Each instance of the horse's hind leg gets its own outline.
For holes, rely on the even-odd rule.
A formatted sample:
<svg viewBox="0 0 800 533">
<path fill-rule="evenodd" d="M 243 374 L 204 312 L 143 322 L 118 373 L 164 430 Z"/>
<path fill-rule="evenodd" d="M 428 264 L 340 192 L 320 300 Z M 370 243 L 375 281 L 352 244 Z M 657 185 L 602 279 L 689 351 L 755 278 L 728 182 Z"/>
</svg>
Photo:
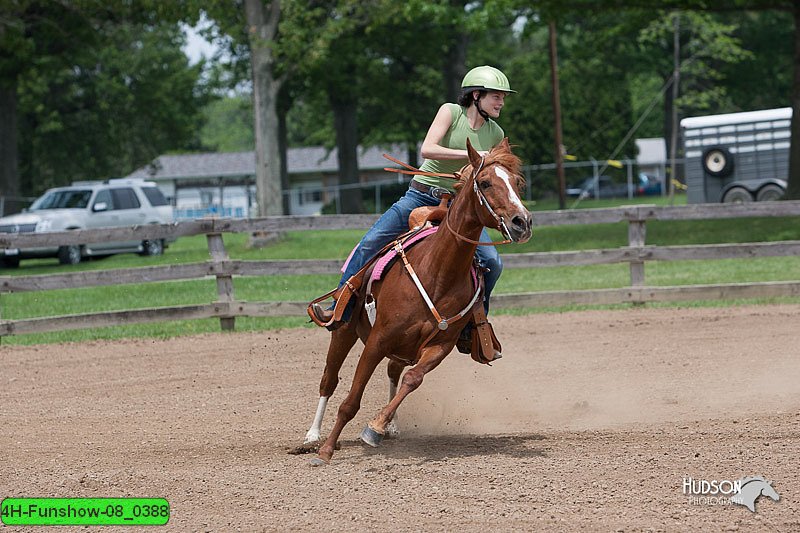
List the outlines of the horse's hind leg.
<svg viewBox="0 0 800 533">
<path fill-rule="evenodd" d="M 388 429 L 388 425 L 395 415 L 397 409 L 406 396 L 418 388 L 421 384 L 425 375 L 436 367 L 449 353 L 439 346 L 432 346 L 424 349 L 418 363 L 407 371 L 403 377 L 401 385 L 393 398 L 366 427 L 361 434 L 362 440 L 370 446 L 378 446 Z"/>
<path fill-rule="evenodd" d="M 368 340 L 366 345 L 357 365 L 350 392 L 340 406 L 337 415 L 336 423 L 324 444 L 320 447 L 318 458 L 312 460 L 312 465 L 317 466 L 329 462 L 333 455 L 335 446 L 344 427 L 358 412 L 365 387 L 377 366 L 383 358 L 380 346 L 381 340 L 372 335 Z"/>
<path fill-rule="evenodd" d="M 304 439 L 304 444 L 312 444 L 319 441 L 322 422 L 329 399 L 337 387 L 339 379 L 338 374 L 348 353 L 358 339 L 355 326 L 349 325 L 335 330 L 332 334 L 326 359 L 326 363 L 320 383 L 320 397 L 313 422 Z"/>
<path fill-rule="evenodd" d="M 399 380 L 405 365 L 391 359 L 388 364 L 387 370 L 389 381 L 389 401 L 391 401 L 396 395 L 398 388 Z M 385 428 L 386 437 L 395 438 L 399 436 L 399 429 L 397 417 L 396 412 L 387 424 Z"/>
</svg>

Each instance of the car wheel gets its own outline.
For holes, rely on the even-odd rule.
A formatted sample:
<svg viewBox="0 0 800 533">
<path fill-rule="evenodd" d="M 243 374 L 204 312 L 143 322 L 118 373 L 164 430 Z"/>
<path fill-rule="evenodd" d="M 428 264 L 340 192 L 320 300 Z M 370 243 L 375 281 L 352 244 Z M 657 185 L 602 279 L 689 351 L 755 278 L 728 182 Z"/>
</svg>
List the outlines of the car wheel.
<svg viewBox="0 0 800 533">
<path fill-rule="evenodd" d="M 143 248 L 142 255 L 147 256 L 153 256 L 162 255 L 164 250 L 163 240 L 159 239 L 154 240 L 149 240 L 143 241 L 142 246 Z"/>
<path fill-rule="evenodd" d="M 754 200 L 752 194 L 744 188 L 740 187 L 733 187 L 724 194 L 722 201 L 724 203 L 735 203 L 739 204 L 752 202 Z"/>
<path fill-rule="evenodd" d="M 0 265 L 4 268 L 10 268 L 8 269 L 18 268 L 20 264 L 20 259 L 17 257 L 5 257 L 0 260 Z"/>
<path fill-rule="evenodd" d="M 714 147 L 706 150 L 703 154 L 702 165 L 705 172 L 710 175 L 716 177 L 723 177 L 729 175 L 733 170 L 733 159 L 732 155 L 727 149 L 719 147 Z"/>
<path fill-rule="evenodd" d="M 759 190 L 756 197 L 756 201 L 773 201 L 780 200 L 783 196 L 785 192 L 783 188 L 777 185 L 772 184 L 768 184 Z"/>
<path fill-rule="evenodd" d="M 60 264 L 65 264 L 72 265 L 80 263 L 81 259 L 81 247 L 78 245 L 71 245 L 69 246 L 61 246 L 58 250 L 58 257 Z"/>
</svg>

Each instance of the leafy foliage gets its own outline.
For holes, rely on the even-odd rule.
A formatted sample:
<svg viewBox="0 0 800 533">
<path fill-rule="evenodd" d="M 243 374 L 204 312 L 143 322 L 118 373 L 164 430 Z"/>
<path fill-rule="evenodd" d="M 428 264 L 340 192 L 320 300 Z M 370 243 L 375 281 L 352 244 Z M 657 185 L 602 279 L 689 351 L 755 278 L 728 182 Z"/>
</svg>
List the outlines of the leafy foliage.
<svg viewBox="0 0 800 533">
<path fill-rule="evenodd" d="M 785 106 L 790 103 L 793 67 L 791 2 L 746 0 L 660 2 L 661 11 L 642 1 L 545 0 L 533 4 L 510 0 L 409 0 L 405 2 L 340 0 L 283 0 L 279 33 L 270 46 L 276 60 L 273 69 L 282 87 L 278 104 L 284 116 L 288 145 L 337 145 L 344 135 L 344 117 L 350 117 L 347 142 L 363 145 L 398 143 L 417 146 L 440 103 L 451 99 L 453 84 L 471 66 L 488 63 L 503 69 L 519 93 L 508 98 L 499 122 L 528 163 L 552 162 L 553 145 L 547 22 L 557 20 L 564 140 L 569 153 L 583 159 L 608 157 L 643 112 L 653 109 L 634 137 L 665 135 L 665 110 L 658 95 L 672 72 L 672 9 L 680 9 L 682 61 L 680 116 Z M 191 150 L 248 150 L 253 146 L 249 40 L 241 2 L 86 0 L 51 2 L 16 0 L 0 8 L 0 88 L 13 86 L 18 112 L 20 163 L 24 193 L 33 194 L 48 186 L 76 179 L 102 178 L 126 173 L 161 153 Z M 203 31 L 221 47 L 212 64 L 189 65 L 179 48 L 185 43 L 177 22 L 195 23 L 203 12 L 210 21 Z M 554 190 L 554 182 L 533 181 L 535 196 Z M 619 157 L 636 155 L 631 141 L 621 147 Z"/>
<path fill-rule="evenodd" d="M 199 148 L 197 136 L 208 92 L 201 82 L 202 64 L 191 67 L 181 49 L 184 37 L 175 20 L 161 21 L 167 14 L 148 2 L 134 4 L 85 0 L 67 3 L 22 1 L 0 9 L 0 50 L 14 52 L 0 55 L 0 85 L 13 88 L 16 95 L 13 103 L 18 125 L 17 137 L 2 141 L 15 143 L 19 150 L 20 185 L 23 193 L 36 194 L 48 187 L 79 179 L 95 179 L 123 175 L 163 152 Z"/>
</svg>

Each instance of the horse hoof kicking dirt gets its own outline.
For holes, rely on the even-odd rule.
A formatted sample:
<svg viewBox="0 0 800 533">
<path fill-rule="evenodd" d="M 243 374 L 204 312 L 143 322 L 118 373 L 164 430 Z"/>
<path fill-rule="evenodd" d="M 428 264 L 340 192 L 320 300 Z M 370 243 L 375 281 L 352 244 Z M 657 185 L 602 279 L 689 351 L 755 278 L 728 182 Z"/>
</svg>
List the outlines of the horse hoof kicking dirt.
<svg viewBox="0 0 800 533">
<path fill-rule="evenodd" d="M 365 345 L 356 369 L 351 389 L 339 408 L 334 427 L 310 464 L 317 466 L 327 464 L 331 460 L 342 430 L 359 410 L 365 386 L 379 363 L 385 358 L 389 358 L 388 373 L 390 385 L 389 402 L 361 433 L 361 439 L 370 446 L 378 446 L 384 437 L 398 435 L 394 414 L 406 396 L 420 386 L 425 375 L 439 365 L 454 347 L 468 315 L 464 312 L 475 306 L 482 306 L 471 272 L 473 257 L 483 227 L 497 228 L 508 242 L 527 243 L 532 233 L 532 217 L 521 201 L 519 192 L 524 183 L 521 173 L 521 161 L 511 150 L 506 138 L 483 158 L 467 143 L 470 164 L 461 171 L 454 198 L 438 231 L 407 250 L 406 257 L 413 270 L 397 260 L 372 288 L 375 304 L 372 324 L 365 309 L 363 290 L 357 299 L 351 321 L 332 332 L 320 389 L 319 403 L 312 425 L 305 437 L 304 447 L 311 447 L 319 441 L 321 425 L 328 401 L 339 383 L 338 373 L 349 351 L 360 338 Z M 405 373 L 399 381 L 405 367 L 410 367 Z"/>
</svg>

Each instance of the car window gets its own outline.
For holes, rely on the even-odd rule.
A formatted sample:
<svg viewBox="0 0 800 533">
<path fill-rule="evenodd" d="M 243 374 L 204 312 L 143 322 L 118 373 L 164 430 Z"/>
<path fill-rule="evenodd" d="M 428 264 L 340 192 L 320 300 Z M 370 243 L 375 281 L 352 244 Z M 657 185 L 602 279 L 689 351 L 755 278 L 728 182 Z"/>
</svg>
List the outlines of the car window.
<svg viewBox="0 0 800 533">
<path fill-rule="evenodd" d="M 106 203 L 107 207 L 106 210 L 113 210 L 114 208 L 112 198 L 110 193 L 108 189 L 104 189 L 99 191 L 95 198 L 93 206 L 97 205 L 99 203 Z"/>
<path fill-rule="evenodd" d="M 156 207 L 160 206 L 169 205 L 168 201 L 161 191 L 161 190 L 156 187 L 142 187 L 142 190 L 147 198 L 152 207 Z"/>
<path fill-rule="evenodd" d="M 91 190 L 61 190 L 59 191 L 52 191 L 39 199 L 31 205 L 31 210 L 57 209 L 72 208 L 87 208 L 92 192 Z"/>
<path fill-rule="evenodd" d="M 139 208 L 141 204 L 132 188 L 116 188 L 110 190 L 115 209 L 132 209 Z"/>
</svg>

